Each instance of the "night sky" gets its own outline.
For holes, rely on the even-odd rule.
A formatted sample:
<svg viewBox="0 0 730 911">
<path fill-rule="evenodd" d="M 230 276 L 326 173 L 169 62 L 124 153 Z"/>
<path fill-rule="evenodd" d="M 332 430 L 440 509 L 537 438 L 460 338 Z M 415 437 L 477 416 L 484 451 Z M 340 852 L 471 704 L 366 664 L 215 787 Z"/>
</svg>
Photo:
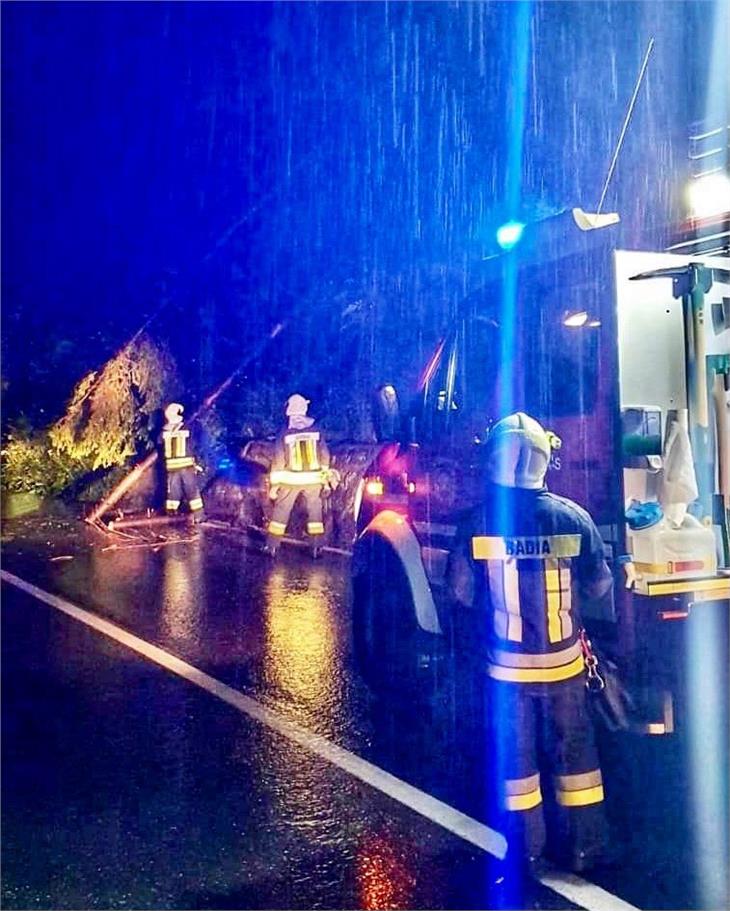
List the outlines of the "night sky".
<svg viewBox="0 0 730 911">
<path fill-rule="evenodd" d="M 529 220 L 572 205 L 595 208 L 647 43 L 652 36 L 657 42 L 604 209 L 621 211 L 623 246 L 662 249 L 680 219 L 679 192 L 686 175 L 688 123 L 704 115 L 714 2 L 607 2 L 451 3 L 4 3 L 2 9 L 3 93 L 3 374 L 6 417 L 25 411 L 41 423 L 60 413 L 75 381 L 114 353 L 168 294 L 174 299 L 152 329 L 171 344 L 193 396 L 211 387 L 279 317 L 289 318 L 291 327 L 279 346 L 233 393 L 241 397 L 273 376 L 324 396 L 361 394 L 380 378 L 411 381 L 459 301 L 483 281 L 483 261 L 497 226 L 511 216 Z"/>
</svg>

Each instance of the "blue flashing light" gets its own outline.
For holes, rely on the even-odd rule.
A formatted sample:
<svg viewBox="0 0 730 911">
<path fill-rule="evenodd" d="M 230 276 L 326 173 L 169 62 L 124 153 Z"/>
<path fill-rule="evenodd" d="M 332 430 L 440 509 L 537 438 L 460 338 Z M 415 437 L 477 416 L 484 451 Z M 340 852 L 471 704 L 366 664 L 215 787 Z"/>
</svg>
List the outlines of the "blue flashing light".
<svg viewBox="0 0 730 911">
<path fill-rule="evenodd" d="M 526 224 L 516 221 L 510 221 L 500 226 L 496 233 L 497 242 L 502 249 L 506 250 L 510 250 L 518 243 L 522 236 Z"/>
</svg>

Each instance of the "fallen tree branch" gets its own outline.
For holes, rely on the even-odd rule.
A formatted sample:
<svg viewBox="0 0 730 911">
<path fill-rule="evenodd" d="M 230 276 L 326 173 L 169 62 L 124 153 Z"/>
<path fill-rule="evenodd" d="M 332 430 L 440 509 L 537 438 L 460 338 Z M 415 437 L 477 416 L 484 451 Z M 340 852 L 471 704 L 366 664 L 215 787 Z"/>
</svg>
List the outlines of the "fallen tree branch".
<svg viewBox="0 0 730 911">
<path fill-rule="evenodd" d="M 111 544 L 101 549 L 101 552 L 116 551 L 120 550 L 146 548 L 156 549 L 162 547 L 174 544 L 187 543 L 191 543 L 198 540 L 196 536 L 191 536 L 184 538 L 178 538 L 145 542 L 132 544 Z"/>
<path fill-rule="evenodd" d="M 96 525 L 104 514 L 116 504 L 141 478 L 148 469 L 157 461 L 158 453 L 155 449 L 150 453 L 118 483 L 106 497 L 100 501 L 85 520 L 89 524 Z M 236 368 L 211 394 L 206 397 L 187 423 L 189 425 L 200 418 L 215 402 L 219 397 L 230 385 L 237 374 L 259 357 L 270 341 L 274 339 L 283 329 L 285 324 L 277 323 L 261 344 L 257 346 L 253 353 L 242 361 Z"/>
</svg>

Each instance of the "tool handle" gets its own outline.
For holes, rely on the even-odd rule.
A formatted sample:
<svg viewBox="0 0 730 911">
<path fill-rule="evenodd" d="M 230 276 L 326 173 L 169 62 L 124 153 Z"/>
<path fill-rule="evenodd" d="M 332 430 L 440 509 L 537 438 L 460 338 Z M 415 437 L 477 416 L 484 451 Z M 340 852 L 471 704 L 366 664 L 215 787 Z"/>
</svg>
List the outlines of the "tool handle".
<svg viewBox="0 0 730 911">
<path fill-rule="evenodd" d="M 692 306 L 692 313 L 694 336 L 694 404 L 694 422 L 704 428 L 709 428 L 709 414 L 707 388 L 706 346 L 705 337 L 704 314 L 704 307 Z"/>
</svg>

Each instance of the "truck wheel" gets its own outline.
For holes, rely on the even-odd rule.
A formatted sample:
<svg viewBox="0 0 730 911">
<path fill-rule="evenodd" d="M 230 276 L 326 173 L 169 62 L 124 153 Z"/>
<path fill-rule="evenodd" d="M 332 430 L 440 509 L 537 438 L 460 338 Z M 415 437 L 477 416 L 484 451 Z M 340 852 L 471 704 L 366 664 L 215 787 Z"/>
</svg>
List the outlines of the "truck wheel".
<svg viewBox="0 0 730 911">
<path fill-rule="evenodd" d="M 428 668 L 436 637 L 421 630 L 418 626 L 413 598 L 401 562 L 391 547 L 384 542 L 373 540 L 359 545 L 363 549 L 357 556 L 359 570 L 353 580 L 353 641 L 356 664 L 361 676 L 373 690 L 421 690 L 425 684 L 423 671 Z"/>
</svg>

